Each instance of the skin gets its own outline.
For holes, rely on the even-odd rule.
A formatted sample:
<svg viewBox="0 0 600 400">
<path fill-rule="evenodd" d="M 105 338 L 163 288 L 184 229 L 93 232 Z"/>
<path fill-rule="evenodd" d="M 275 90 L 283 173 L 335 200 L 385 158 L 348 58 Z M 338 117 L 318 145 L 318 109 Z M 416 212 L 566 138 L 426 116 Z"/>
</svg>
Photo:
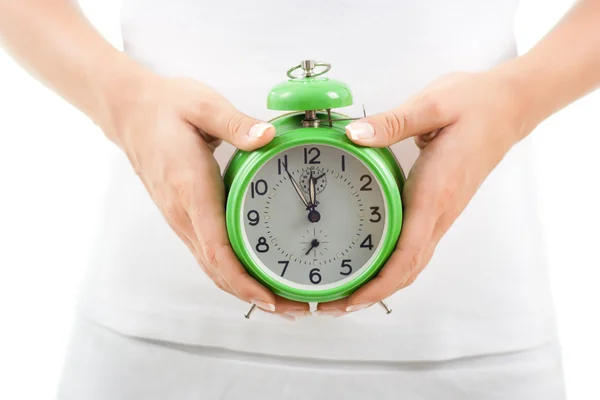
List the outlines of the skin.
<svg viewBox="0 0 600 400">
<path fill-rule="evenodd" d="M 236 258 L 228 242 L 224 220 L 224 193 L 219 168 L 213 156 L 214 149 L 222 139 L 241 149 L 252 150 L 267 144 L 275 134 L 273 127 L 239 112 L 231 103 L 202 83 L 188 79 L 164 78 L 143 67 L 114 48 L 93 28 L 74 4 L 67 0 L 0 0 L 0 42 L 24 68 L 92 119 L 125 154 L 169 225 L 194 255 L 203 271 L 223 290 L 264 310 L 291 320 L 310 314 L 308 305 L 277 297 L 250 277 Z M 555 29 L 527 54 L 488 71 L 477 73 L 457 72 L 439 79 L 399 107 L 348 125 L 347 134 L 356 143 L 374 147 L 387 146 L 413 136 L 422 153 L 410 173 L 404 190 L 405 218 L 402 235 L 395 252 L 378 276 L 347 299 L 318 305 L 320 315 L 336 315 L 361 310 L 411 284 L 429 261 L 440 239 L 468 204 L 477 189 L 510 148 L 527 135 L 545 118 L 597 87 L 600 81 L 600 0 L 586 0 L 579 3 Z"/>
<path fill-rule="evenodd" d="M 169 225 L 194 255 L 199 265 L 218 287 L 246 302 L 254 303 L 266 312 L 274 312 L 288 319 L 308 314 L 308 304 L 295 302 L 276 296 L 249 276 L 234 254 L 228 241 L 224 216 L 224 188 L 219 168 L 212 152 L 223 139 L 240 149 L 252 150 L 267 144 L 275 134 L 273 127 L 243 114 L 222 96 L 196 80 L 166 78 L 153 73 L 114 48 L 93 28 L 74 4 L 66 0 L 0 0 L 0 41 L 8 52 L 36 77 L 91 118 L 113 142 L 121 148 Z"/>
<path fill-rule="evenodd" d="M 404 139 L 413 138 L 421 151 L 407 179 L 403 193 L 405 216 L 402 233 L 397 248 L 377 277 L 346 299 L 319 305 L 320 312 L 332 315 L 340 315 L 365 308 L 412 284 L 429 262 L 439 241 L 466 207 L 481 184 L 512 147 L 531 133 L 538 124 L 560 109 L 598 87 L 600 83 L 600 0 L 580 1 L 550 33 L 528 53 L 488 71 L 477 73 L 457 72 L 440 78 L 403 104 L 387 112 L 363 119 L 347 126 L 347 136 L 357 144 L 374 147 L 389 146 Z"/>
</svg>

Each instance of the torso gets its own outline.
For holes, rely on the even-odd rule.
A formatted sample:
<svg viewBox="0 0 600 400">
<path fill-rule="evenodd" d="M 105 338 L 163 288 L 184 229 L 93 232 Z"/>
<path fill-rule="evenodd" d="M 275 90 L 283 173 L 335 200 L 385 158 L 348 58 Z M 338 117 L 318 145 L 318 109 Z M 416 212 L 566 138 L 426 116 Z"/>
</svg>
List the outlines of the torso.
<svg viewBox="0 0 600 400">
<path fill-rule="evenodd" d="M 166 224 L 124 158 L 117 161 L 94 264 L 81 307 L 90 316 L 122 332 L 180 342 L 272 354 L 320 358 L 355 359 L 440 359 L 522 348 L 539 344 L 554 335 L 552 310 L 535 201 L 534 183 L 529 158 L 529 141 L 525 141 L 512 150 L 485 183 L 440 244 L 429 266 L 415 284 L 388 299 L 394 311 L 388 317 L 375 307 L 340 319 L 310 318 L 295 325 L 263 314 L 247 322 L 240 317 L 246 305 L 216 289 Z M 278 114 L 266 111 L 265 96 L 272 85 L 286 78 L 281 71 L 307 57 L 332 62 L 331 76 L 346 82 L 353 88 L 358 107 L 344 112 L 360 116 L 363 102 L 369 115 L 396 106 L 436 77 L 455 70 L 482 71 L 516 55 L 512 25 L 517 0 L 483 2 L 478 0 L 443 1 L 353 0 L 323 1 L 189 1 L 127 0 L 123 12 L 123 33 L 126 53 L 163 75 L 192 77 L 220 91 L 243 112 L 265 120 Z M 405 170 L 409 170 L 419 152 L 410 140 L 392 147 Z M 215 154 L 224 167 L 234 149 L 225 144 Z"/>
</svg>

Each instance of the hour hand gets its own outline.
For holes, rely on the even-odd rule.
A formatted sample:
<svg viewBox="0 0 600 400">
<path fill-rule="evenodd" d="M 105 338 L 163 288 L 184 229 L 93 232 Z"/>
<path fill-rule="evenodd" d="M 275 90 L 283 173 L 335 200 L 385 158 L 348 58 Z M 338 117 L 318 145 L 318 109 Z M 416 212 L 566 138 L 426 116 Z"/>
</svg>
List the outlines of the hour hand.
<svg viewBox="0 0 600 400">
<path fill-rule="evenodd" d="M 309 189 L 310 203 L 313 207 L 316 206 L 316 196 L 315 183 L 316 179 L 312 177 L 312 172 L 311 170 L 309 185 Z"/>
<path fill-rule="evenodd" d="M 296 192 L 304 204 L 308 209 L 309 205 L 309 204 L 299 186 L 293 177 L 286 168 L 286 172 Z"/>
</svg>

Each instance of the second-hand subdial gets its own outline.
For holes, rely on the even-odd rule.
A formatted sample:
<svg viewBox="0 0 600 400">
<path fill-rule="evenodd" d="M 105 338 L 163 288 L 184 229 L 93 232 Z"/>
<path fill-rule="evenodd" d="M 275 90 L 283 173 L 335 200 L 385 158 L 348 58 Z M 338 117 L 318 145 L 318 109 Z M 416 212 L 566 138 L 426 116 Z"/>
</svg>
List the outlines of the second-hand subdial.
<svg viewBox="0 0 600 400">
<path fill-rule="evenodd" d="M 301 258 L 307 256 L 316 259 L 325 255 L 329 250 L 328 246 L 329 242 L 327 235 L 321 230 L 315 229 L 309 229 L 304 232 L 302 236 L 302 253 L 300 256 Z"/>
<path fill-rule="evenodd" d="M 303 191 L 309 195 L 310 187 L 311 174 L 314 179 L 315 191 L 316 195 L 322 193 L 325 189 L 327 185 L 327 179 L 326 172 L 322 167 L 311 166 L 302 169 L 299 183 Z"/>
</svg>

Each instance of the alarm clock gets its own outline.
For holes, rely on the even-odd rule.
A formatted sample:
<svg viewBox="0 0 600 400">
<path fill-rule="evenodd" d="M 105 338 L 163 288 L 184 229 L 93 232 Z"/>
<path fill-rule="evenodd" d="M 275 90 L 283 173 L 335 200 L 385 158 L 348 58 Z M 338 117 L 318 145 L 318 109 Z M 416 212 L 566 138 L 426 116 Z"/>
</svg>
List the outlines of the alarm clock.
<svg viewBox="0 0 600 400">
<path fill-rule="evenodd" d="M 353 105 L 353 96 L 348 84 L 322 76 L 332 68 L 329 63 L 306 60 L 287 70 L 288 80 L 273 87 L 267 97 L 267 109 L 288 112 L 269 121 L 276 129 L 276 135 L 270 143 L 252 152 L 237 150 L 223 173 L 226 192 L 226 225 L 233 250 L 250 275 L 279 296 L 300 302 L 328 302 L 348 296 L 375 276 L 393 252 L 400 234 L 403 214 L 401 192 L 406 177 L 390 148 L 369 148 L 355 144 L 345 135 L 345 126 L 353 119 L 333 110 Z"/>
</svg>

